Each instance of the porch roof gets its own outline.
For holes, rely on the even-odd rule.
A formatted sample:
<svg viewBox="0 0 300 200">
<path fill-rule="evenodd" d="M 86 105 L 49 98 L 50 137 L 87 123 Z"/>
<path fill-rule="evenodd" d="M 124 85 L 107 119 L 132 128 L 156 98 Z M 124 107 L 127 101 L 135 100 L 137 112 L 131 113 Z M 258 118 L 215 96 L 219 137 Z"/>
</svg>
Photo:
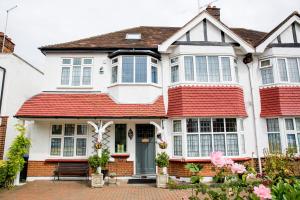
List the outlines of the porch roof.
<svg viewBox="0 0 300 200">
<path fill-rule="evenodd" d="M 162 118 L 166 116 L 163 99 L 160 95 L 153 103 L 147 104 L 117 104 L 108 94 L 100 93 L 47 93 L 43 92 L 31 98 L 24 103 L 15 116 L 19 118 Z"/>
</svg>

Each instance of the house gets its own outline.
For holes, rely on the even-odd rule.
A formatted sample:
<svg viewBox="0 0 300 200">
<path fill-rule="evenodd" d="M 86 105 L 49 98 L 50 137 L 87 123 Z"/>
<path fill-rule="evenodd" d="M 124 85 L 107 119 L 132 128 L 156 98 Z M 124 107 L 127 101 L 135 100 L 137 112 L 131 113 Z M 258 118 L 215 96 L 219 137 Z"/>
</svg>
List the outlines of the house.
<svg viewBox="0 0 300 200">
<path fill-rule="evenodd" d="M 87 157 L 94 154 L 96 139 L 94 129 L 88 122 L 103 124 L 112 123 L 103 134 L 102 148 L 108 148 L 112 154 L 108 169 L 122 177 L 141 176 L 150 176 L 156 173 L 154 158 L 161 150 L 158 143 L 164 140 L 168 144 L 166 151 L 170 157 L 169 175 L 176 177 L 185 177 L 190 175 L 183 165 L 190 162 L 201 163 L 204 167 L 202 175 L 208 177 L 213 175 L 209 158 L 210 152 L 221 151 L 228 157 L 240 162 L 248 162 L 253 158 L 258 161 L 258 168 L 261 169 L 261 160 L 266 149 L 271 152 L 282 151 L 289 147 L 298 152 L 300 143 L 300 76 L 299 72 L 300 58 L 300 16 L 297 12 L 293 13 L 273 30 L 268 33 L 244 28 L 230 28 L 221 21 L 220 8 L 208 7 L 182 27 L 137 27 L 75 41 L 40 47 L 46 58 L 45 78 L 47 83 L 42 93 L 37 94 L 25 102 L 16 114 L 17 119 L 31 122 L 30 134 L 32 142 L 29 157 L 28 180 L 51 178 L 56 165 L 61 162 L 86 162 Z"/>
<path fill-rule="evenodd" d="M 14 116 L 18 110 L 27 99 L 31 97 L 37 93 L 41 92 L 41 84 L 43 84 L 43 72 L 39 69 L 35 67 L 16 54 L 15 55 L 14 50 L 15 44 L 13 43 L 11 38 L 6 37 L 3 52 L 4 53 L 0 53 L 0 117 L 1 121 L 0 130 L 0 160 L 4 159 L 7 151 L 12 141 L 18 133 L 15 129 L 15 125 L 19 123 L 18 119 L 14 118 Z M 1 51 L 3 42 L 4 34 L 0 31 L 0 47 Z"/>
</svg>

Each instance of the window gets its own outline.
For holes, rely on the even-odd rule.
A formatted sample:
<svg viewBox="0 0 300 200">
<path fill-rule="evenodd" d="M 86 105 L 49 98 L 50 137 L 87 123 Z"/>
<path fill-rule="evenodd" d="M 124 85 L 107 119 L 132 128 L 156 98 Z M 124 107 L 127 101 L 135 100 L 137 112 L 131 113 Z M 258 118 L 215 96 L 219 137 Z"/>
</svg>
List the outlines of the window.
<svg viewBox="0 0 300 200">
<path fill-rule="evenodd" d="M 61 86 L 86 86 L 91 85 L 91 78 L 92 70 L 91 66 L 93 63 L 93 59 L 91 58 L 63 58 L 62 61 L 61 82 Z"/>
<path fill-rule="evenodd" d="M 227 81 L 231 82 L 232 80 L 231 70 L 230 57 L 207 56 L 184 56 L 185 81 L 193 81 L 195 80 L 199 82 L 218 82 L 222 81 L 226 82 Z"/>
<path fill-rule="evenodd" d="M 288 81 L 288 77 L 287 72 L 286 63 L 284 59 L 278 59 L 278 67 L 280 76 L 280 80 L 285 82 Z"/>
<path fill-rule="evenodd" d="M 287 142 L 288 148 L 294 152 L 295 153 L 297 153 L 299 148 L 300 143 L 300 137 L 299 139 L 300 133 L 300 118 L 286 118 L 285 121 L 285 133 L 287 138 Z"/>
<path fill-rule="evenodd" d="M 235 72 L 236 82 L 239 83 L 239 72 L 237 64 L 237 61 L 238 60 L 234 59 L 234 68 Z"/>
<path fill-rule="evenodd" d="M 171 61 L 171 82 L 174 83 L 179 81 L 179 68 L 178 61 L 178 57 L 174 58 L 172 58 Z"/>
<path fill-rule="evenodd" d="M 182 156 L 182 136 L 175 135 L 174 138 L 174 156 Z"/>
<path fill-rule="evenodd" d="M 127 141 L 126 137 L 127 129 L 126 124 L 116 124 L 115 127 L 115 152 L 118 153 L 123 153 L 127 151 Z"/>
<path fill-rule="evenodd" d="M 185 56 L 184 59 L 185 76 L 185 80 L 188 81 L 194 81 L 194 68 L 193 57 L 191 56 Z"/>
<path fill-rule="evenodd" d="M 214 56 L 209 56 L 208 58 L 209 80 L 211 82 L 219 82 L 220 80 L 220 79 L 219 62 L 218 57 Z"/>
<path fill-rule="evenodd" d="M 151 75 L 152 81 L 151 79 L 152 83 L 158 83 L 158 76 L 157 67 L 155 66 L 151 66 Z"/>
<path fill-rule="evenodd" d="M 260 62 L 261 72 L 262 82 L 263 84 L 267 84 L 274 83 L 273 70 L 273 68 L 271 64 L 271 60 L 267 59 L 269 60 L 264 60 Z"/>
<path fill-rule="evenodd" d="M 191 118 L 186 120 L 187 130 L 187 153 L 189 157 L 198 157 L 196 156 L 208 157 L 212 151 L 219 151 L 224 152 L 224 155 L 231 156 L 235 156 L 239 155 L 239 146 L 237 128 L 237 119 L 233 118 Z"/>
<path fill-rule="evenodd" d="M 134 83 L 132 82 L 141 83 L 146 83 L 147 81 L 147 57 L 145 56 L 123 56 L 122 59 L 122 82 L 125 83 Z"/>
<path fill-rule="evenodd" d="M 66 124 L 64 125 L 52 125 L 51 139 L 50 150 L 50 155 L 53 156 L 73 157 L 76 156 L 86 156 L 87 136 L 87 132 L 88 132 L 86 124 Z"/>
<path fill-rule="evenodd" d="M 134 57 L 132 56 L 123 56 L 122 59 L 122 82 L 127 83 L 133 82 L 134 65 Z"/>
<path fill-rule="evenodd" d="M 208 82 L 208 78 L 207 65 L 207 60 L 205 56 L 196 56 L 196 73 L 197 81 L 202 82 Z"/>
<path fill-rule="evenodd" d="M 182 132 L 181 121 L 182 120 L 173 120 L 173 132 L 178 133 Z"/>
<path fill-rule="evenodd" d="M 280 135 L 279 124 L 278 119 L 266 119 L 267 127 L 268 136 L 269 148 L 270 153 L 282 152 L 281 151 L 281 142 Z"/>
<path fill-rule="evenodd" d="M 288 58 L 287 60 L 288 64 L 288 68 L 289 74 L 290 82 L 300 82 L 300 78 L 299 74 L 298 63 L 296 58 Z"/>
<path fill-rule="evenodd" d="M 141 33 L 127 33 L 126 35 L 126 39 L 131 40 L 140 40 L 141 38 Z"/>
<path fill-rule="evenodd" d="M 112 69 L 112 83 L 116 83 L 118 80 L 118 66 L 113 66 Z"/>
</svg>

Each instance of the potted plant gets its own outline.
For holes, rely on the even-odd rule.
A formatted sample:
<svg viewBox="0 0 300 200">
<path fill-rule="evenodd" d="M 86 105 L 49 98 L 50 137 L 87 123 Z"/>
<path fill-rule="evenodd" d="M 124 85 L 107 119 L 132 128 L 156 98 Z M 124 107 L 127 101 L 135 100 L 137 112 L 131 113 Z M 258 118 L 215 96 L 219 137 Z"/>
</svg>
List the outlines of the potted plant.
<svg viewBox="0 0 300 200">
<path fill-rule="evenodd" d="M 101 168 L 101 172 L 103 175 L 103 179 L 105 179 L 105 178 L 108 174 L 108 170 L 107 165 L 109 161 L 110 155 L 110 153 L 108 149 L 104 149 L 102 152 L 101 159 L 100 157 L 101 161 L 100 164 Z"/>
<path fill-rule="evenodd" d="M 103 185 L 103 174 L 101 173 L 99 173 L 99 167 L 101 167 L 101 157 L 100 157 L 97 155 L 93 155 L 88 158 L 89 167 L 90 166 L 92 170 L 91 179 L 91 186 L 94 187 L 102 187 Z"/>
<path fill-rule="evenodd" d="M 163 152 L 163 153 L 158 154 L 156 158 L 155 159 L 156 164 L 159 168 L 158 175 L 157 173 L 156 179 L 156 183 L 157 187 L 161 188 L 165 188 L 167 187 L 168 179 L 167 168 L 169 165 L 169 155 L 168 157 L 167 153 Z"/>
</svg>

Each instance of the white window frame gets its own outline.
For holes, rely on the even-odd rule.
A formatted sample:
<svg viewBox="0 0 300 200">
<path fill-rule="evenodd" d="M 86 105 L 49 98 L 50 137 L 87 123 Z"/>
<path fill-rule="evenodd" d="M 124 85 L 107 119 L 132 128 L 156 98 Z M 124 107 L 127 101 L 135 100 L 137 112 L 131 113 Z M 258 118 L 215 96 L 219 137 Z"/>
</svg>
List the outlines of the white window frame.
<svg viewBox="0 0 300 200">
<path fill-rule="evenodd" d="M 291 82 L 290 79 L 289 68 L 288 61 L 286 60 L 291 59 L 296 59 L 297 61 L 297 66 L 299 74 L 300 77 L 300 57 L 277 57 L 276 60 L 277 68 L 278 82 L 282 83 L 295 84 L 300 84 L 300 82 Z M 279 60 L 284 60 L 285 62 L 286 69 L 287 73 L 287 79 L 289 80 L 285 81 L 282 81 L 280 75 L 279 64 Z M 274 81 L 275 83 L 275 80 Z"/>
<path fill-rule="evenodd" d="M 260 72 L 261 84 L 264 86 L 271 85 L 275 83 L 276 82 L 275 73 L 277 73 L 273 71 L 277 69 L 275 68 L 271 58 L 266 58 L 268 59 L 263 59 L 259 60 L 259 66 Z M 268 83 L 264 84 L 263 81 L 263 79 L 261 71 L 263 69 L 267 69 L 270 68 L 272 69 L 273 83 Z M 264 66 L 262 66 L 262 62 L 267 61 L 265 60 L 269 60 L 270 61 L 270 65 Z"/>
<path fill-rule="evenodd" d="M 120 61 L 119 62 L 120 58 L 118 57 L 114 57 L 116 58 L 112 58 L 111 63 L 112 67 L 111 65 L 111 84 L 117 84 L 119 81 L 119 77 L 120 79 L 119 75 Z M 116 67 L 117 67 L 117 73 L 116 82 L 113 82 L 112 76 L 113 72 L 113 68 Z M 115 63 L 114 60 L 117 60 Z"/>
<path fill-rule="evenodd" d="M 175 157 L 183 157 L 184 153 L 184 144 L 183 142 L 184 138 L 183 131 L 184 133 L 183 128 L 183 123 L 182 119 L 179 119 L 175 118 L 177 119 L 172 119 L 172 145 L 173 143 L 172 148 L 173 146 L 172 151 L 172 156 Z M 174 136 L 180 136 L 181 138 L 181 151 L 182 155 L 175 155 L 175 141 Z M 174 129 L 174 121 L 180 121 L 181 125 L 181 132 L 175 132 Z"/>
<path fill-rule="evenodd" d="M 300 151 L 300 146 L 297 134 L 300 133 L 300 129 L 298 132 L 297 129 L 296 122 L 296 118 L 299 118 L 300 120 L 300 117 L 285 117 L 287 118 L 283 118 L 284 126 L 284 133 L 286 145 L 287 150 L 289 148 L 288 145 L 288 139 L 287 135 L 289 134 L 290 135 L 294 135 L 295 137 L 296 142 L 296 146 L 297 152 L 295 153 L 299 155 Z M 286 123 L 285 119 L 291 119 L 293 120 L 293 124 L 294 130 L 287 130 Z"/>
<path fill-rule="evenodd" d="M 175 84 L 179 83 L 181 79 L 180 76 L 180 57 L 178 56 L 174 56 L 176 57 L 171 57 L 170 60 L 170 82 L 171 84 Z M 178 81 L 172 82 L 172 67 L 175 67 L 173 66 L 178 66 Z M 173 58 L 175 60 L 176 61 L 172 63 Z"/>
<path fill-rule="evenodd" d="M 237 80 L 236 76 L 235 78 L 235 73 L 234 69 L 233 60 L 234 59 L 232 56 L 228 56 L 210 55 L 187 55 L 189 54 L 181 56 L 183 61 L 182 63 L 183 67 L 183 72 L 184 82 L 193 83 L 238 83 Z M 205 82 L 201 81 L 197 81 L 196 59 L 196 58 L 197 57 L 205 57 L 207 65 L 206 64 L 207 78 L 208 81 Z M 218 61 L 219 65 L 218 69 L 219 71 L 220 81 L 212 81 L 210 80 L 210 76 L 208 64 L 208 57 L 218 57 Z M 194 75 L 193 80 L 186 80 L 185 78 L 185 74 L 184 57 L 193 57 L 193 67 Z M 231 77 L 231 81 L 224 81 L 223 74 L 222 62 L 222 58 L 229 58 L 230 68 Z"/>
<path fill-rule="evenodd" d="M 280 146 L 281 144 L 280 148 L 280 152 L 279 150 L 280 154 L 283 150 L 283 143 L 282 134 L 281 130 L 282 130 L 280 118 L 274 117 L 268 117 L 270 118 L 266 118 L 265 121 L 265 126 L 267 135 L 268 147 L 267 145 L 268 152 L 270 152 L 271 154 L 269 147 L 270 146 L 269 143 L 269 134 L 278 134 L 279 132 Z M 269 119 L 276 119 L 278 120 L 278 124 L 279 130 L 278 132 L 273 132 L 275 131 L 269 132 L 268 129 L 268 125 L 267 120 Z"/>
<path fill-rule="evenodd" d="M 93 84 L 93 72 L 94 58 L 92 57 L 62 57 L 61 60 L 61 66 L 59 83 L 60 87 L 81 88 L 84 87 L 91 87 Z M 81 65 L 75 65 L 81 67 L 80 76 L 80 84 L 77 86 L 72 85 L 73 70 L 74 64 L 73 66 L 73 62 L 75 58 L 80 58 L 81 60 Z M 91 69 L 91 79 L 90 84 L 86 85 L 83 85 L 83 72 L 85 67 L 90 67 Z M 62 72 L 63 68 L 69 68 L 70 71 L 69 76 L 69 84 L 63 84 L 61 83 L 62 77 Z M 84 59 L 91 59 L 92 61 L 92 63 L 90 64 L 84 64 Z M 70 59 L 71 61 L 71 63 L 69 64 L 63 64 L 63 60 L 66 59 Z"/>
<path fill-rule="evenodd" d="M 214 152 L 214 135 L 224 135 L 225 145 L 225 149 L 226 155 L 225 155 L 223 156 L 230 157 L 240 157 L 242 154 L 240 148 L 240 139 L 239 124 L 239 119 L 241 118 L 228 117 L 222 118 L 224 117 L 189 117 L 185 118 L 185 120 L 190 119 L 197 119 L 198 131 L 196 132 L 188 132 L 187 129 L 187 123 L 185 123 L 186 137 L 186 141 L 188 135 L 198 135 L 199 141 L 199 157 L 190 157 L 188 156 L 188 152 L 187 141 L 184 148 L 186 148 L 186 156 L 188 159 L 207 158 L 210 156 L 201 156 L 201 146 L 200 135 L 211 135 L 212 143 L 212 152 Z M 227 143 L 227 135 L 229 134 L 235 134 L 237 135 L 238 149 L 238 155 L 230 156 L 227 155 L 228 154 Z M 209 132 L 200 132 L 200 119 L 202 119 L 205 118 L 210 119 L 211 127 L 211 131 Z M 237 132 L 227 132 L 226 129 L 226 119 L 230 119 L 232 118 L 236 119 Z M 213 119 L 223 119 L 224 131 L 225 132 L 213 132 Z"/>
<path fill-rule="evenodd" d="M 150 83 L 153 84 L 159 84 L 159 77 L 158 64 L 158 60 L 152 57 L 150 57 Z M 152 81 L 153 77 L 152 76 L 152 67 L 155 67 L 156 69 L 157 76 L 156 79 L 157 77 L 157 81 L 156 83 Z M 151 61 L 154 60 L 156 61 L 156 63 Z"/>
<path fill-rule="evenodd" d="M 88 156 L 88 148 L 89 142 L 88 144 L 89 127 L 87 124 L 83 123 L 75 123 L 69 122 L 71 123 L 54 123 L 50 124 L 50 134 L 49 149 L 49 153 L 48 153 L 50 158 L 54 158 L 52 157 L 59 158 L 69 159 L 72 158 L 87 158 Z M 73 156 L 63 156 L 64 144 L 64 138 L 67 137 L 74 138 Z M 84 156 L 77 156 L 76 153 L 76 149 L 77 139 L 81 139 L 79 138 L 86 139 L 86 151 Z M 61 140 L 61 144 L 60 155 L 51 155 L 51 142 L 53 138 L 60 138 Z M 66 124 L 70 124 L 75 125 L 74 134 L 75 135 L 69 136 L 65 136 L 65 126 Z M 86 135 L 77 135 L 77 129 L 78 125 L 86 125 L 87 127 L 87 131 Z M 61 125 L 62 127 L 62 131 L 61 135 L 53 135 L 52 132 L 52 126 L 54 125 Z"/>
</svg>

